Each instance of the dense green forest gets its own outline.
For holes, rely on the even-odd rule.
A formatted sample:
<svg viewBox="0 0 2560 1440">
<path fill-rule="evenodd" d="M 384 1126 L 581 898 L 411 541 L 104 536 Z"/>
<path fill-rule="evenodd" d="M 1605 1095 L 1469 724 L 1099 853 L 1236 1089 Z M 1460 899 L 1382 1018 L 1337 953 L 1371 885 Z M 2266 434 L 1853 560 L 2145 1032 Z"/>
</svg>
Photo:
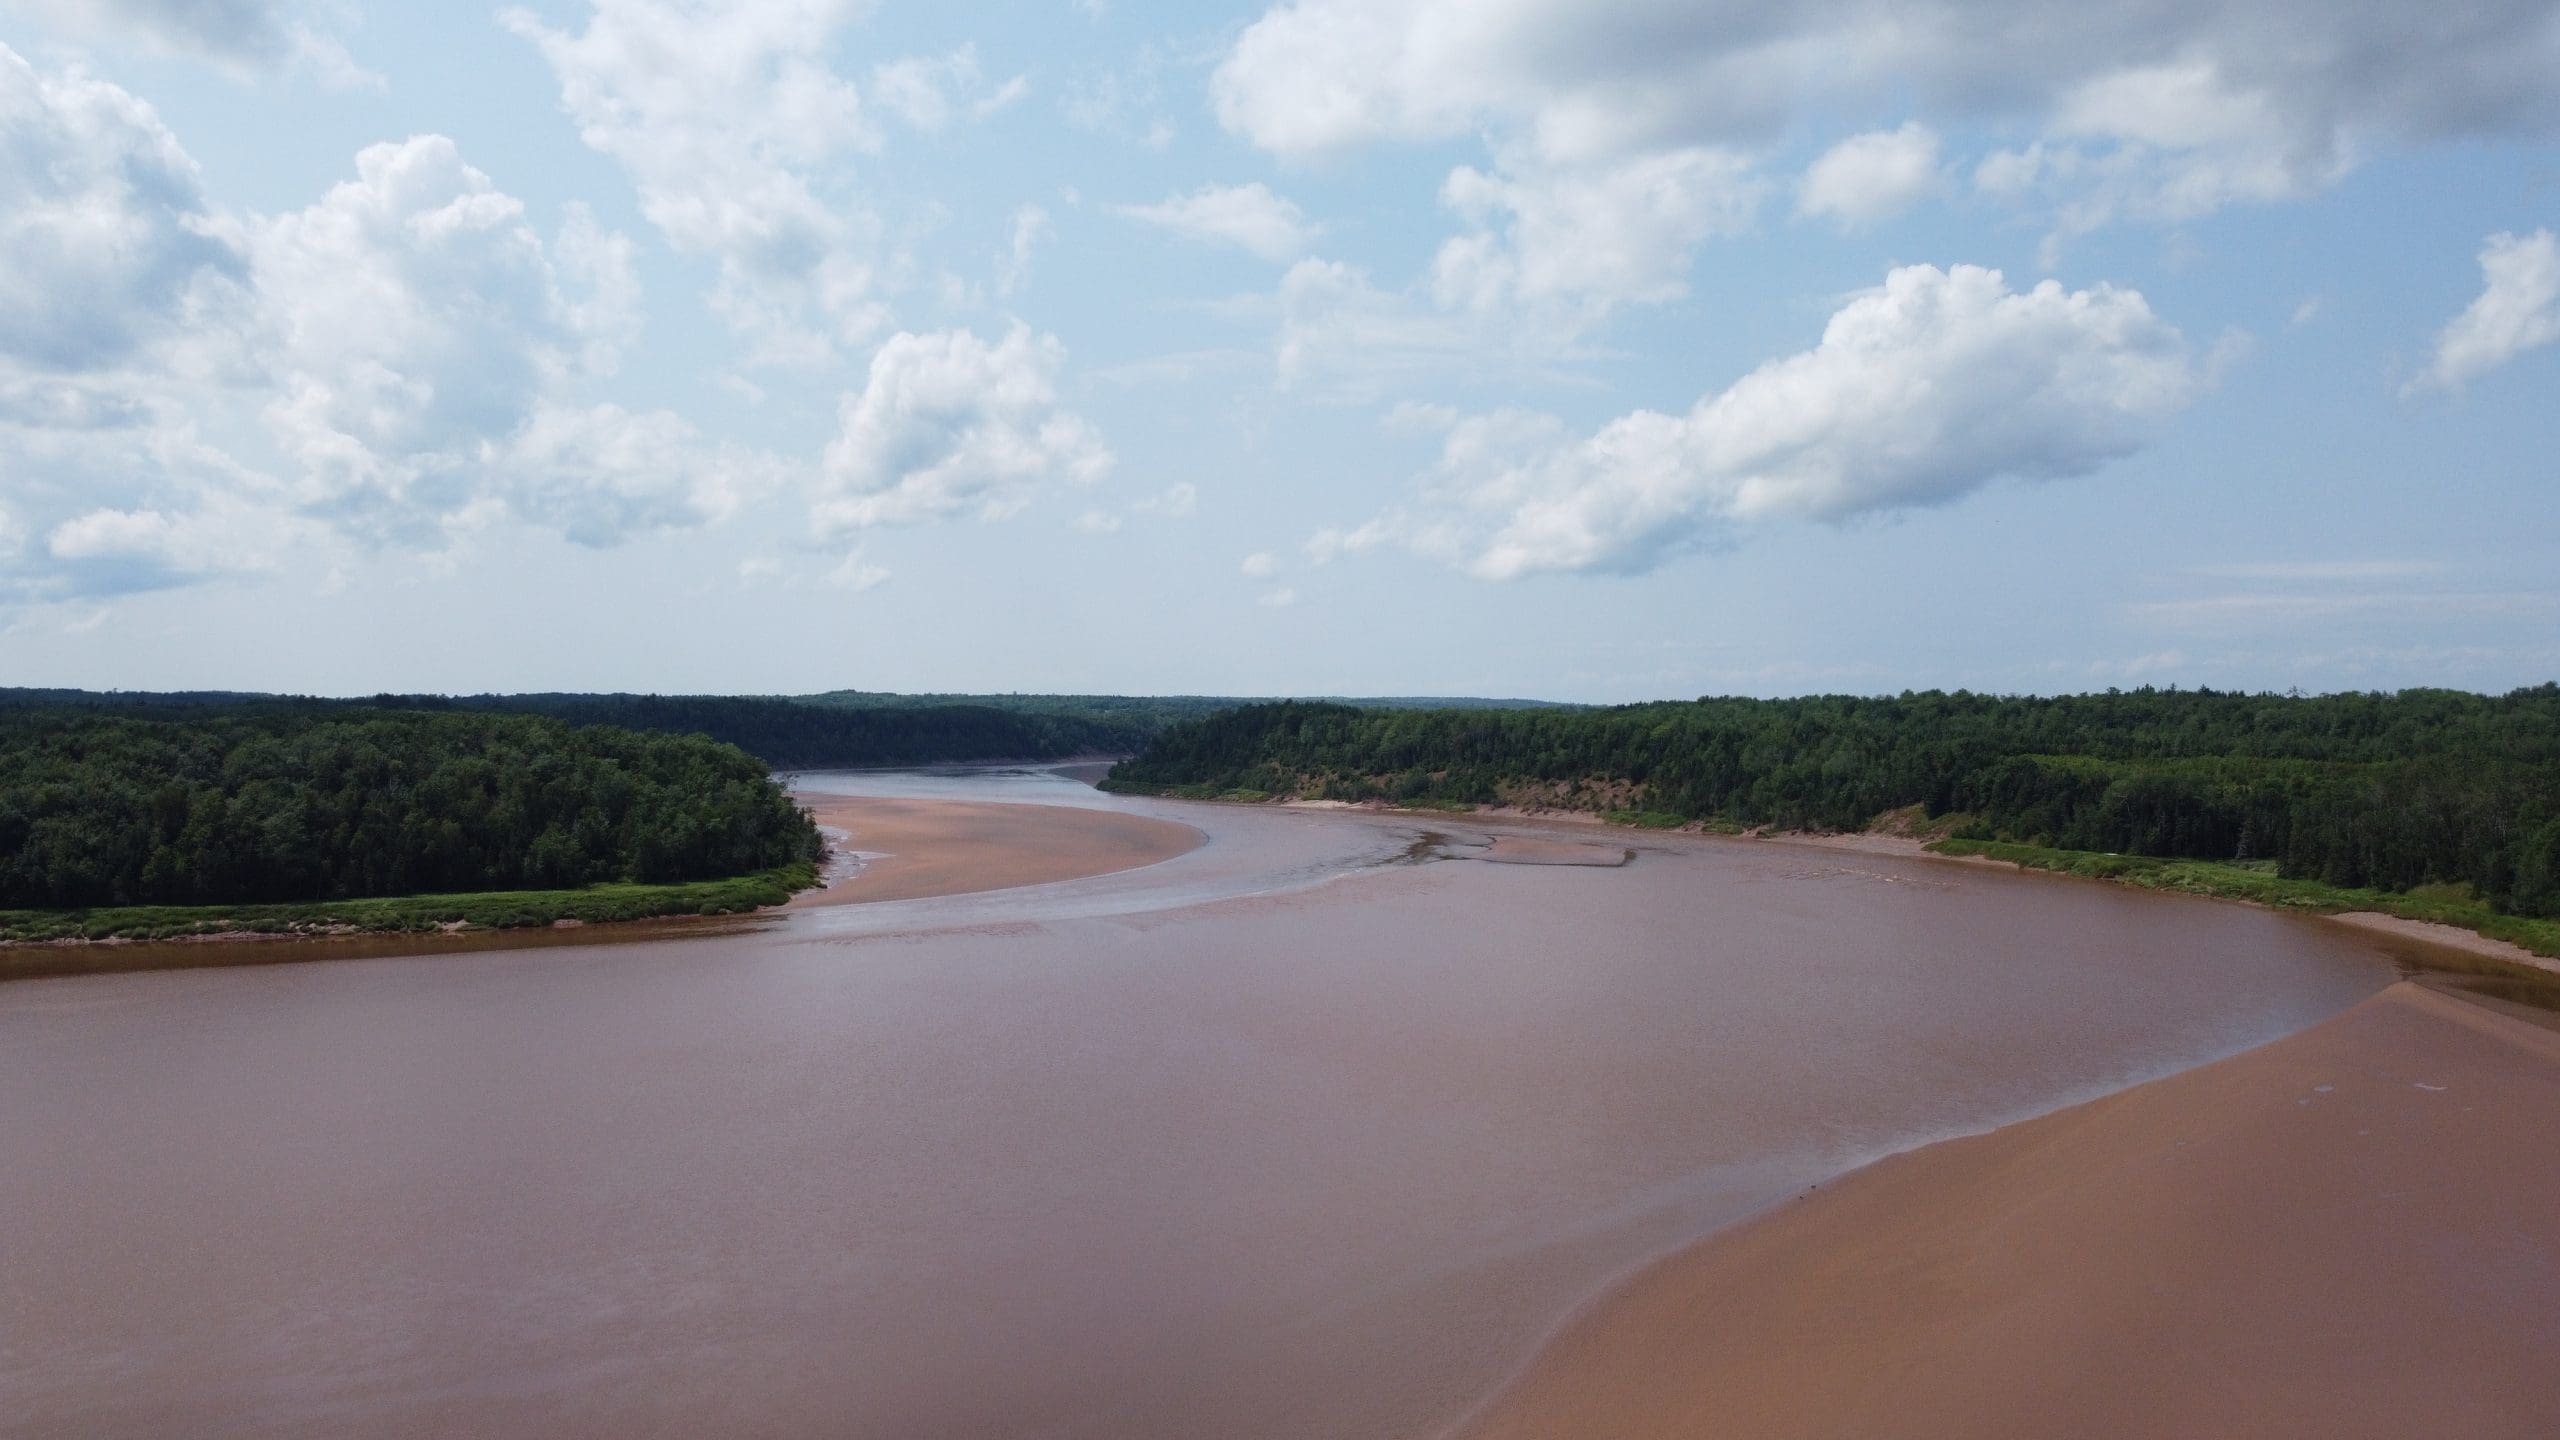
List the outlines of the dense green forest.
<svg viewBox="0 0 2560 1440">
<path fill-rule="evenodd" d="M 218 706 L 0 706 L 0 908 L 69 909 L 100 906 L 234 904 L 449 892 L 572 888 L 610 881 L 666 883 L 736 876 L 814 861 L 820 850 L 815 828 L 748 753 L 698 737 L 646 734 L 521 715 L 416 712 L 322 703 L 246 705 L 230 700 Z"/>
<path fill-rule="evenodd" d="M 904 766 L 991 760 L 1048 760 L 1081 755 L 1130 753 L 1161 727 L 1100 714 L 974 704 L 848 706 L 776 698 L 565 693 L 473 696 L 385 695 L 353 700 L 248 695 L 229 692 L 98 692 L 0 689 L 0 714 L 29 707 L 79 708 L 149 715 L 290 709 L 301 711 L 429 710 L 503 712 L 670 734 L 696 734 L 739 747 L 777 769 Z"/>
<path fill-rule="evenodd" d="M 2460 883 L 2515 914 L 2560 915 L 2560 686 L 2546 685 L 2497 697 L 2438 690 L 2303 697 L 2151 689 L 2042 699 L 1931 692 L 1876 698 L 1714 699 L 1581 711 L 1383 711 L 1298 702 L 1247 707 L 1174 726 L 1112 772 L 1107 788 L 1211 794 L 1239 792 L 1408 803 L 1548 803 L 1745 825 L 1854 831 L 1884 811 L 1919 804 L 1931 816 L 1964 816 L 1962 835 L 2081 851 L 2273 862 L 2281 875 L 2381 891 Z"/>
</svg>

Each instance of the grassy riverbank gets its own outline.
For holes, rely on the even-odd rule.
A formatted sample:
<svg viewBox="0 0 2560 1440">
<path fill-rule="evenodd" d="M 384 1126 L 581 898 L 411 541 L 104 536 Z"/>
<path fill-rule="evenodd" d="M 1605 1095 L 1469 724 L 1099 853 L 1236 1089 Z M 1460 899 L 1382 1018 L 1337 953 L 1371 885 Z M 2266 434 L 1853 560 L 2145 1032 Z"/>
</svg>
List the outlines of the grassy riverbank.
<svg viewBox="0 0 2560 1440">
<path fill-rule="evenodd" d="M 0 944 L 168 940 L 233 935 L 328 935 L 413 932 L 462 928 L 498 929 L 548 926 L 563 920 L 590 923 L 690 915 L 735 914 L 781 903 L 817 882 L 814 865 L 798 862 L 744 877 L 667 884 L 611 883 L 564 890 L 522 890 L 251 905 L 113 907 L 66 911 L 0 910 Z"/>
<path fill-rule="evenodd" d="M 2342 887 L 2277 875 L 2274 862 L 2225 862 L 2099 853 L 2004 842 L 1947 838 L 1931 842 L 1924 848 L 1947 856 L 1992 858 L 2030 868 L 2108 880 L 2149 888 L 2238 900 L 2311 913 L 2377 912 L 2405 919 L 2455 926 L 2544 955 L 2560 959 L 2560 920 L 2500 913 L 2463 885 L 2427 885 L 2406 892 Z"/>
</svg>

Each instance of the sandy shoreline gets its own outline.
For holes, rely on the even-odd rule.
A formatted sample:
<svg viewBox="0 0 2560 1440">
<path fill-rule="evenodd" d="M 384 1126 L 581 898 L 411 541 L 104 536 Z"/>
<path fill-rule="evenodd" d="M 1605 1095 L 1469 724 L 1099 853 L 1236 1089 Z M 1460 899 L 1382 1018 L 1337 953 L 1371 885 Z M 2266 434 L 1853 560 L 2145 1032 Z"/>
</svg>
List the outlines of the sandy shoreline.
<svg viewBox="0 0 2560 1440">
<path fill-rule="evenodd" d="M 1650 1267 L 1566 1326 L 1520 1380 L 1459 1434 L 1469 1440 L 1539 1437 L 2161 1435 L 2526 1437 L 2560 1434 L 2560 1387 L 2548 1364 L 2560 1334 L 2560 1150 L 2548 1142 L 2560 1109 L 2560 1036 L 2404 983 L 2319 1026 L 2253 1051 L 1987 1134 L 1933 1145 L 1864 1168 Z"/>
<path fill-rule="evenodd" d="M 1140 867 L 1185 853 L 1205 842 L 1201 831 L 1177 822 L 1107 810 L 1033 804 L 879 798 L 803 793 L 794 795 L 831 834 L 831 842 L 864 856 L 859 871 L 796 897 L 787 909 L 945 896 L 1090 877 Z"/>
<path fill-rule="evenodd" d="M 2523 947 L 2455 926 L 2409 919 L 2371 911 L 2335 913 L 2321 918 L 2367 931 L 2559 974 L 2560 961 L 2538 954 Z"/>
</svg>

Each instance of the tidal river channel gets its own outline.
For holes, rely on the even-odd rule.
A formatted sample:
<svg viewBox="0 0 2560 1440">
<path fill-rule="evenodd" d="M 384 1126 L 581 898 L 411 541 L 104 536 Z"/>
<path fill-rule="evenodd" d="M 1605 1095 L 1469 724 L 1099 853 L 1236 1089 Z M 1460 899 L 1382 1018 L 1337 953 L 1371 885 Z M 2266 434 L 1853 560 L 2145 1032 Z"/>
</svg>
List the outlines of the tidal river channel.
<svg viewBox="0 0 2560 1440">
<path fill-rule="evenodd" d="M 1139 870 L 1001 892 L 821 909 L 528 948 L 376 941 L 322 961 L 28 980 L 0 986 L 0 1435 L 58 1437 L 1045 1437 L 1049 1440 L 1375 1440 L 1436 1435 L 1517 1370 L 1562 1319 L 1642 1261 L 1877 1155 L 2046 1110 L 2301 1029 L 2391 982 L 2380 945 L 2341 927 L 2230 905 L 1972 866 L 1764 842 L 1370 814 L 1115 800 L 1048 771 L 801 776 L 836 793 L 1104 806 L 1179 819 L 1208 835 L 1198 850 Z M 1483 863 L 1496 835 L 1631 847 L 1617 866 Z"/>
</svg>

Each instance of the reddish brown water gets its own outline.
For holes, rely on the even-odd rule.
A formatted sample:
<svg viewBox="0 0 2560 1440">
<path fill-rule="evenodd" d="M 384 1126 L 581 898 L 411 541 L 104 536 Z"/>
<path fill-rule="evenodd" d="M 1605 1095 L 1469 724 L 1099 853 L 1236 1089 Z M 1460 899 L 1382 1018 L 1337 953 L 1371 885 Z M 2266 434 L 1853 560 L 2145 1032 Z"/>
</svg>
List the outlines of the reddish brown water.
<svg viewBox="0 0 2560 1440">
<path fill-rule="evenodd" d="M 1152 870 L 984 897 L 816 912 L 743 933 L 606 945 L 43 980 L 0 986 L 0 1433 L 31 1436 L 291 1436 L 1362 1437 L 1432 1435 L 1517 1367 L 1565 1314 L 1635 1262 L 1882 1151 L 2019 1116 L 2297 1029 L 2386 984 L 2392 968 L 2360 937 L 2261 911 L 1957 866 L 1740 842 L 1643 838 L 1623 868 L 1405 862 L 1419 832 L 1404 820 L 1184 807 L 1211 843 Z"/>
</svg>

